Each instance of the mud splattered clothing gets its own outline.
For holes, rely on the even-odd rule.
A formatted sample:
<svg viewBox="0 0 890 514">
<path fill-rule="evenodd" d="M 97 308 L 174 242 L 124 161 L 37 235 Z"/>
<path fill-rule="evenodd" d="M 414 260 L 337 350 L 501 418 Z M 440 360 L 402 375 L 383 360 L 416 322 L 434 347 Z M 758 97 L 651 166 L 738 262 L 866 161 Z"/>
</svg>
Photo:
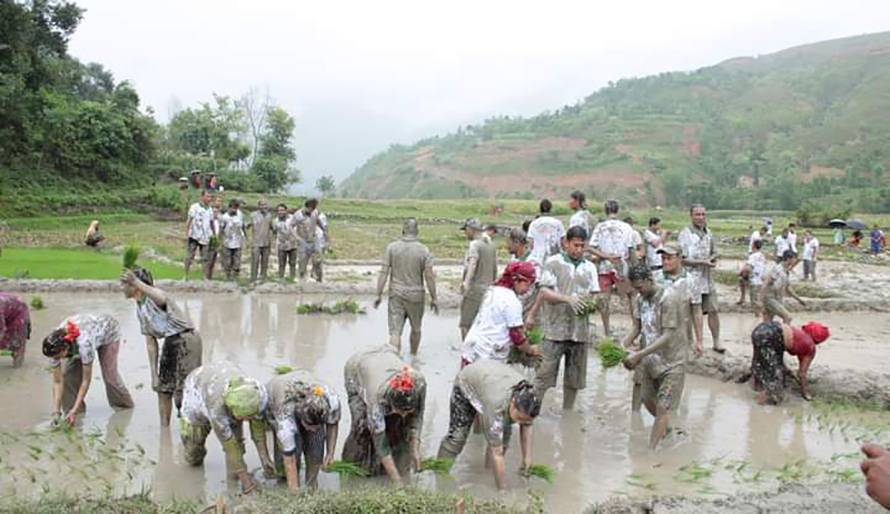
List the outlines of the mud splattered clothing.
<svg viewBox="0 0 890 514">
<path fill-rule="evenodd" d="M 541 216 L 533 221 L 529 226 L 528 237 L 533 241 L 532 258 L 539 262 L 544 262 L 547 258 L 560 252 L 561 242 L 565 235 L 565 230 L 561 221 L 551 216 Z"/>
<path fill-rule="evenodd" d="M 701 305 L 704 313 L 718 312 L 717 290 L 714 286 L 710 267 L 698 265 L 684 265 L 689 286 L 693 305 Z M 709 259 L 715 255 L 715 245 L 713 236 L 709 228 L 700 229 L 691 225 L 683 229 L 678 237 L 678 241 L 682 248 L 684 259 Z"/>
<path fill-rule="evenodd" d="M 618 255 L 621 259 L 621 269 L 617 269 L 609 259 L 601 259 L 598 266 L 598 274 L 603 275 L 613 274 L 622 277 L 626 276 L 627 261 L 634 248 L 633 228 L 627 223 L 616 218 L 610 218 L 597 224 L 589 240 L 590 246 L 608 255 Z"/>
<path fill-rule="evenodd" d="M 660 290 L 655 294 L 648 298 L 641 294 L 637 296 L 633 306 L 633 318 L 639 322 L 641 327 L 640 340 L 640 348 L 641 350 L 653 344 L 657 338 L 661 329 L 660 316 L 661 312 L 660 305 L 662 290 Z M 643 370 L 639 366 L 634 372 L 634 384 L 642 384 L 643 376 Z"/>
<path fill-rule="evenodd" d="M 462 280 L 465 280 L 469 273 L 469 266 L 471 259 L 475 259 L 475 269 L 470 286 L 463 296 L 460 307 L 461 313 L 459 327 L 466 330 L 470 329 L 481 305 L 483 297 L 488 288 L 497 278 L 497 259 L 495 246 L 488 237 L 484 236 L 470 242 L 465 259 Z"/>
<path fill-rule="evenodd" d="M 318 268 L 318 257 L 317 236 L 316 231 L 319 226 L 318 211 L 314 209 L 311 213 L 307 213 L 304 209 L 299 209 L 292 217 L 292 221 L 295 232 L 299 239 L 297 250 L 299 274 L 301 278 L 306 276 L 307 270 L 310 262 L 314 271 Z"/>
<path fill-rule="evenodd" d="M 589 236 L 597 223 L 593 215 L 586 209 L 579 209 L 574 212 L 569 221 L 569 228 L 577 226 L 583 227 Z"/>
<path fill-rule="evenodd" d="M 505 361 L 513 347 L 509 332 L 510 328 L 523 327 L 522 306 L 514 291 L 504 287 L 492 286 L 488 290 L 483 300 L 478 314 L 464 341 L 464 349 L 462 353 L 462 359 L 469 364 L 478 360 L 489 359 L 500 361 Z"/>
<path fill-rule="evenodd" d="M 211 223 L 213 219 L 213 211 L 211 207 L 206 207 L 199 202 L 190 206 L 188 213 L 188 217 L 192 220 L 189 229 L 188 238 L 193 240 L 202 246 L 206 246 L 209 242 L 213 234 Z"/>
<path fill-rule="evenodd" d="M 157 340 L 163 340 L 158 367 L 158 393 L 173 395 L 177 409 L 181 409 L 185 379 L 191 372 L 202 364 L 202 341 L 199 334 L 194 330 L 194 326 L 187 316 L 170 298 L 164 308 L 159 307 L 152 299 L 147 296 L 137 303 L 137 316 L 139 320 L 142 334 Z"/>
<path fill-rule="evenodd" d="M 0 350 L 10 350 L 18 363 L 24 356 L 26 343 L 30 336 L 31 328 L 30 315 L 28 305 L 17 296 L 6 293 L 0 293 Z"/>
<path fill-rule="evenodd" d="M 344 461 L 352 462 L 362 467 L 371 475 L 380 475 L 385 473 L 380 462 L 383 457 L 392 456 L 400 473 L 407 473 L 411 463 L 410 440 L 421 436 L 425 407 L 426 383 L 424 378 L 419 372 L 409 369 L 414 379 L 415 397 L 414 412 L 404 417 L 396 414 L 389 399 L 391 395 L 390 381 L 408 367 L 398 356 L 394 348 L 386 345 L 357 353 L 347 361 L 344 372 L 345 383 L 352 422 L 350 433 L 345 442 L 342 457 Z"/>
<path fill-rule="evenodd" d="M 456 458 L 461 452 L 467 440 L 476 414 L 480 415 L 483 434 L 488 447 L 502 446 L 506 451 L 511 435 L 513 422 L 509 413 L 514 388 L 528 380 L 508 364 L 491 360 L 481 360 L 463 368 L 457 375 L 451 397 L 449 428 L 438 452 L 439 458 Z"/>
<path fill-rule="evenodd" d="M 791 315 L 784 304 L 784 294 L 789 284 L 790 278 L 788 272 L 781 263 L 774 266 L 769 273 L 770 283 L 764 294 L 763 308 L 766 313 L 772 317 L 777 316 L 781 318 L 786 322 L 791 321 Z"/>
<path fill-rule="evenodd" d="M 220 250 L 222 259 L 222 266 L 226 274 L 227 278 L 238 277 L 240 274 L 242 251 L 245 235 L 245 226 L 243 214 L 239 211 L 233 215 L 226 213 L 219 217 L 220 240 L 222 247 Z"/>
<path fill-rule="evenodd" d="M 272 228 L 272 232 L 276 234 L 278 261 L 278 278 L 284 278 L 286 269 L 289 269 L 289 276 L 292 278 L 296 276 L 296 270 L 297 248 L 298 243 L 296 233 L 293 228 L 292 216 L 289 215 L 284 218 L 277 218 L 273 221 Z"/>
<path fill-rule="evenodd" d="M 268 268 L 272 239 L 272 225 L 274 218 L 269 212 L 255 211 L 251 216 L 252 237 L 251 254 L 251 280 L 255 281 L 259 275 L 265 280 L 267 276 Z"/>
<path fill-rule="evenodd" d="M 657 408 L 664 410 L 676 410 L 680 402 L 685 380 L 685 367 L 693 341 L 689 329 L 691 322 L 690 295 L 682 282 L 676 282 L 661 292 L 657 306 L 658 314 L 654 317 L 660 339 L 668 329 L 673 334 L 659 350 L 646 356 L 640 365 L 643 369 L 642 378 L 642 400 L 654 402 Z"/>
<path fill-rule="evenodd" d="M 425 306 L 425 281 L 428 274 L 432 273 L 433 257 L 428 248 L 413 237 L 403 237 L 389 244 L 384 253 L 382 260 L 381 274 L 389 274 L 388 318 L 390 335 L 401 335 L 406 320 L 410 320 L 412 332 L 420 332 Z"/>
<path fill-rule="evenodd" d="M 775 404 L 781 403 L 784 399 L 785 377 L 784 353 L 785 349 L 784 336 L 781 324 L 776 322 L 765 322 L 759 324 L 752 332 L 752 338 L 753 352 L 751 369 L 755 387 L 761 388 L 766 393 L 768 402 Z"/>
</svg>

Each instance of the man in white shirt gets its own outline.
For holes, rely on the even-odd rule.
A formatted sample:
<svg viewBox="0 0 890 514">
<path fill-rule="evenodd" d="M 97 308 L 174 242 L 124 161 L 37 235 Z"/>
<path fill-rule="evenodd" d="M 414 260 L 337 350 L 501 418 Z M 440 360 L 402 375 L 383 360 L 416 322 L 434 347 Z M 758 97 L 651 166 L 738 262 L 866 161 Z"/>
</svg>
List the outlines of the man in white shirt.
<svg viewBox="0 0 890 514">
<path fill-rule="evenodd" d="M 544 263 L 547 258 L 560 252 L 565 234 L 565 230 L 561 221 L 556 218 L 551 216 L 552 204 L 549 199 L 542 199 L 539 206 L 540 214 L 531 224 L 528 231 L 528 237 L 533 241 L 532 257 L 535 262 Z"/>
<path fill-rule="evenodd" d="M 691 224 L 682 230 L 678 237 L 683 253 L 683 261 L 692 296 L 693 316 L 697 350 L 701 351 L 703 344 L 703 324 L 704 316 L 708 316 L 708 325 L 712 336 L 714 352 L 725 353 L 720 341 L 719 302 L 711 271 L 716 267 L 717 254 L 715 248 L 715 239 L 707 224 L 706 208 L 700 204 L 694 204 L 690 210 Z"/>
<path fill-rule="evenodd" d="M 745 301 L 746 293 L 749 292 L 751 306 L 755 307 L 758 300 L 763 279 L 767 264 L 767 259 L 761 250 L 764 240 L 763 238 L 753 241 L 753 250 L 749 255 L 739 274 L 740 298 L 736 305 L 743 305 Z M 758 314 L 755 308 L 755 317 Z"/>
<path fill-rule="evenodd" d="M 186 228 L 187 238 L 187 254 L 184 265 L 185 269 L 185 277 L 187 281 L 189 271 L 196 252 L 200 253 L 200 258 L 205 268 L 204 273 L 205 279 L 208 279 L 207 270 L 208 245 L 213 234 L 212 224 L 213 212 L 210 206 L 211 197 L 209 192 L 205 190 L 201 192 L 200 201 L 193 204 L 189 208 Z"/>
<path fill-rule="evenodd" d="M 763 240 L 767 233 L 767 227 L 763 226 L 760 229 L 753 231 L 749 239 L 748 253 L 749 255 L 754 252 L 754 242 L 759 240 Z"/>
<path fill-rule="evenodd" d="M 782 231 L 782 232 L 775 240 L 775 256 L 777 261 L 781 260 L 784 255 L 786 251 L 791 249 L 791 245 L 789 239 L 789 232 L 787 228 Z"/>
<path fill-rule="evenodd" d="M 229 203 L 228 211 L 219 217 L 219 228 L 221 248 L 222 264 L 227 279 L 239 278 L 242 253 L 242 247 L 246 237 L 245 219 L 240 209 L 240 205 L 237 199 L 232 199 Z"/>
<path fill-rule="evenodd" d="M 590 238 L 591 252 L 600 259 L 597 266 L 599 291 L 603 295 L 599 307 L 603 324 L 604 333 L 607 337 L 611 336 L 610 315 L 610 300 L 613 289 L 623 296 L 627 294 L 631 311 L 633 306 L 632 295 L 632 289 L 626 279 L 628 264 L 636 262 L 636 257 L 632 227 L 618 218 L 619 206 L 617 200 L 609 200 L 604 204 L 604 209 L 607 219 L 597 224 Z"/>
<path fill-rule="evenodd" d="M 816 282 L 816 270 L 817 256 L 820 244 L 818 239 L 813 236 L 811 230 L 807 230 L 805 233 L 803 247 L 803 255 L 802 255 L 804 266 L 804 274 L 803 279 L 806 280 L 811 277 L 812 282 Z"/>
<path fill-rule="evenodd" d="M 798 253 L 796 243 L 797 239 L 796 232 L 796 224 L 791 222 L 788 226 L 788 239 L 791 249 L 794 253 Z"/>
<path fill-rule="evenodd" d="M 661 256 L 657 251 L 664 246 L 664 237 L 660 226 L 661 220 L 657 217 L 653 217 L 649 219 L 648 227 L 643 233 L 643 238 L 645 246 L 645 254 L 646 264 L 653 273 L 654 278 L 656 274 L 661 276 L 662 264 Z M 656 278 L 656 284 L 660 280 Z"/>
</svg>

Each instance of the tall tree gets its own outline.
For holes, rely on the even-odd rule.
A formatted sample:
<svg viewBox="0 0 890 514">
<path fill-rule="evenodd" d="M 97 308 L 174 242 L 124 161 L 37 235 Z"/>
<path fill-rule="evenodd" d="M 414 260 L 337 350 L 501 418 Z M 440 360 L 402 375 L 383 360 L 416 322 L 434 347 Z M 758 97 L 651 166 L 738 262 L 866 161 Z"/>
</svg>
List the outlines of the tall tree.
<svg viewBox="0 0 890 514">
<path fill-rule="evenodd" d="M 316 188 L 321 192 L 323 196 L 328 196 L 336 188 L 335 182 L 332 176 L 322 176 L 317 179 L 316 184 Z"/>
<path fill-rule="evenodd" d="M 272 106 L 267 109 L 266 120 L 266 128 L 260 139 L 259 157 L 254 164 L 253 168 L 260 183 L 267 192 L 276 192 L 288 185 L 300 182 L 300 172 L 293 167 L 296 157 L 296 153 L 292 143 L 295 121 L 282 107 Z"/>
<path fill-rule="evenodd" d="M 248 167 L 252 167 L 258 156 L 261 135 L 263 134 L 266 126 L 266 118 L 268 110 L 273 101 L 270 96 L 268 86 L 264 91 L 256 87 L 251 87 L 249 91 L 238 101 L 238 106 L 242 111 L 244 120 L 245 120 L 251 141 L 251 153 L 247 160 Z"/>
</svg>

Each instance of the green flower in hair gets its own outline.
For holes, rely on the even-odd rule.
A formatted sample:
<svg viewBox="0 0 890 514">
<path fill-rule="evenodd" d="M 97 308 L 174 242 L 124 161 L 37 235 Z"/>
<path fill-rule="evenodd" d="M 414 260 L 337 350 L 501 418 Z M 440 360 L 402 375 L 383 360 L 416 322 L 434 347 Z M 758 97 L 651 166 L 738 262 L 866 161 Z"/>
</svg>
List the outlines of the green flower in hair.
<svg viewBox="0 0 890 514">
<path fill-rule="evenodd" d="M 241 417 L 248 417 L 258 415 L 262 399 L 258 384 L 254 381 L 245 380 L 239 377 L 231 379 L 223 395 L 224 402 L 226 406 L 234 416 Z"/>
</svg>

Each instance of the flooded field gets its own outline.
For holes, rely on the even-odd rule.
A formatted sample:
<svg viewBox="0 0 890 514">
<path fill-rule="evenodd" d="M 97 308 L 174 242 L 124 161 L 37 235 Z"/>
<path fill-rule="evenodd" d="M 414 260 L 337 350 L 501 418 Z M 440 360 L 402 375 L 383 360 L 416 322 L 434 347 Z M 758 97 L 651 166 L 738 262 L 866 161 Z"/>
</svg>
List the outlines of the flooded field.
<svg viewBox="0 0 890 514">
<path fill-rule="evenodd" d="M 630 374 L 619 368 L 603 372 L 594 354 L 590 359 L 588 387 L 579 398 L 576 412 L 562 413 L 560 390 L 551 390 L 535 427 L 533 461 L 553 466 L 557 475 L 553 485 L 534 479 L 527 481 L 512 473 L 510 497 L 522 500 L 528 487 L 543 492 L 548 512 L 573 512 L 617 494 L 668 494 L 715 495 L 764 490 L 789 481 L 858 481 L 858 439 L 888 440 L 883 432 L 890 416 L 829 405 L 807 404 L 794 398 L 782 407 L 757 407 L 749 388 L 694 376 L 687 377 L 683 403 L 675 421 L 679 430 L 658 453 L 646 449 L 652 417 L 630 414 Z M 23 369 L 12 369 L 10 358 L 0 360 L 0 431 L 0 494 L 36 494 L 43 490 L 138 492 L 149 489 L 159 498 L 209 498 L 227 490 L 223 453 L 214 436 L 208 439 L 209 454 L 203 467 L 193 468 L 183 462 L 176 423 L 169 431 L 159 428 L 155 394 L 151 391 L 146 352 L 132 303 L 115 294 L 42 294 L 47 309 L 33 313 L 34 333 Z M 259 295 L 194 295 L 178 297 L 204 337 L 204 362 L 229 358 L 261 381 L 270 379 L 276 366 L 285 364 L 310 370 L 337 388 L 344 397 L 343 364 L 354 351 L 386 341 L 386 310 L 372 310 L 368 298 L 360 302 L 369 309 L 366 315 L 296 316 L 296 303 L 335 298 Z M 76 313 L 109 313 L 120 320 L 126 339 L 120 354 L 122 374 L 137 404 L 132 411 L 114 413 L 106 402 L 98 369 L 87 399 L 88 410 L 82 427 L 71 433 L 47 433 L 51 403 L 51 377 L 39 352 L 39 341 L 66 316 Z M 407 360 L 424 373 L 429 384 L 422 448 L 425 455 L 434 455 L 447 428 L 451 384 L 459 366 L 457 312 L 425 317 L 425 335 L 418 358 Z M 495 494 L 493 476 L 483 468 L 482 436 L 473 436 L 448 477 L 416 476 L 418 486 L 490 496 Z M 871 315 L 844 314 L 827 321 L 835 335 L 817 361 L 845 357 L 851 362 L 875 360 L 870 350 L 839 343 L 846 337 L 872 339 L 871 334 L 888 334 L 888 321 Z M 733 351 L 742 352 L 746 335 L 756 323 L 751 315 L 725 315 L 724 331 Z M 327 490 L 341 487 L 336 475 L 322 474 L 319 485 Z M 518 468 L 518 443 L 508 454 L 508 471 Z M 340 447 L 345 439 L 350 421 L 347 408 L 341 423 Z M 248 444 L 248 466 L 259 467 L 258 458 Z M 366 484 L 370 481 L 354 479 L 349 486 Z M 407 337 L 402 347 L 407 356 Z"/>
</svg>

